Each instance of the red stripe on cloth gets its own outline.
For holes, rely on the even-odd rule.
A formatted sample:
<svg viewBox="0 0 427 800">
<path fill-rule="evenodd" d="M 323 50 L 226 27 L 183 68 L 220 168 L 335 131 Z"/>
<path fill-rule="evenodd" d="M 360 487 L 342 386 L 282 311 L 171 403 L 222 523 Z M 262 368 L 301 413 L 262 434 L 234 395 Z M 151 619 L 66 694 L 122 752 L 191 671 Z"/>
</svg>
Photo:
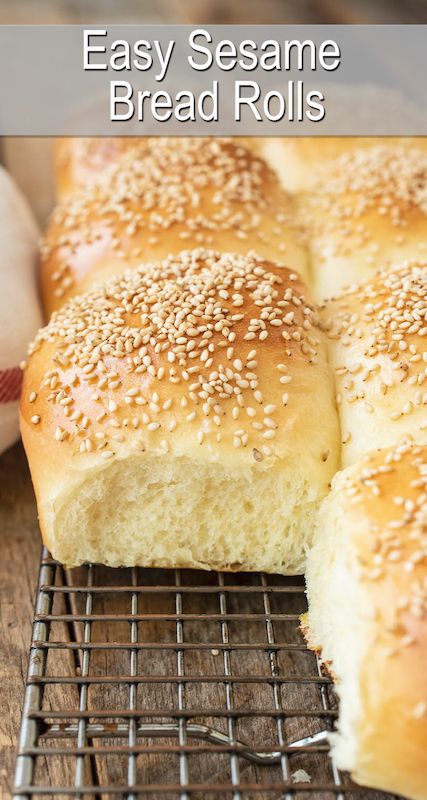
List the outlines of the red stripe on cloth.
<svg viewBox="0 0 427 800">
<path fill-rule="evenodd" d="M 9 369 L 0 370 L 0 404 L 4 404 L 10 402 L 18 400 L 21 392 L 23 374 L 20 367 L 14 367 Z"/>
</svg>

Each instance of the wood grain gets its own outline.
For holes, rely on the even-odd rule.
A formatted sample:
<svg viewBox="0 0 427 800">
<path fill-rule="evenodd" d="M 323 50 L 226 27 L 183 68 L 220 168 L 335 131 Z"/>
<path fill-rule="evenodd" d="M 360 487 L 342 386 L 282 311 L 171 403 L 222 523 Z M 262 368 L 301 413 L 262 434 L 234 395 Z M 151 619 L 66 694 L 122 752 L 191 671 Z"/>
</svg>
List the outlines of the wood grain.
<svg viewBox="0 0 427 800">
<path fill-rule="evenodd" d="M 0 457 L 0 591 L 1 603 L 0 626 L 0 677 L 1 693 L 0 726 L 0 797 L 9 798 L 13 774 L 16 743 L 22 706 L 24 682 L 27 668 L 27 654 L 31 633 L 31 624 L 40 550 L 40 541 L 31 482 L 22 447 L 19 443 Z"/>
</svg>

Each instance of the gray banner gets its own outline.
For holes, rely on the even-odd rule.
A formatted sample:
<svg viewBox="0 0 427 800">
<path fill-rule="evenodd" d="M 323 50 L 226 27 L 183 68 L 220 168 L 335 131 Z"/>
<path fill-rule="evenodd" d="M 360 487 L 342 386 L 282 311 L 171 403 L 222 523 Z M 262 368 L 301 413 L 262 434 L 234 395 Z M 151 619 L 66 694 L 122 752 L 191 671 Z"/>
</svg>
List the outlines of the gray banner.
<svg viewBox="0 0 427 800">
<path fill-rule="evenodd" d="M 427 135 L 427 26 L 181 26 L 147 25 L 25 26 L 0 26 L 0 135 L 265 135 Z"/>
</svg>

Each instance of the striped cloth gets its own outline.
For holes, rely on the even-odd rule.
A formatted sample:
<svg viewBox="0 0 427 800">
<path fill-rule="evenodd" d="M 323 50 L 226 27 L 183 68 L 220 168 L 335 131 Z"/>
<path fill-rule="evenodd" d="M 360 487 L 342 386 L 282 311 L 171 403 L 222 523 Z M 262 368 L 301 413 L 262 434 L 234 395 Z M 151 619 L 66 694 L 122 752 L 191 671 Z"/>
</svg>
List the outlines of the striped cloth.
<svg viewBox="0 0 427 800">
<path fill-rule="evenodd" d="M 3 404 L 19 400 L 22 383 L 22 371 L 20 367 L 15 367 L 8 369 L 0 370 L 0 404 Z"/>
<path fill-rule="evenodd" d="M 0 366 L 0 453 L 14 443 L 19 436 L 18 413 L 19 398 L 22 384 L 22 373 L 19 364 L 26 355 L 28 345 L 41 323 L 41 317 L 36 288 L 35 272 L 37 257 L 38 230 L 27 204 L 8 174 L 0 166 Z"/>
</svg>

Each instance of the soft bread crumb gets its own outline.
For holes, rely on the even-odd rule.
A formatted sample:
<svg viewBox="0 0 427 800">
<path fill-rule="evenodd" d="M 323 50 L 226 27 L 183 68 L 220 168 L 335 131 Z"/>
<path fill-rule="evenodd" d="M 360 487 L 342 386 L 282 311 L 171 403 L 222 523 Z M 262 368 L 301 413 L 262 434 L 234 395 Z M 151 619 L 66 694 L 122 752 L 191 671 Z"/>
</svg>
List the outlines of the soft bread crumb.
<svg viewBox="0 0 427 800">
<path fill-rule="evenodd" d="M 74 566 L 88 560 L 113 566 L 152 565 L 168 567 L 194 567 L 203 569 L 258 570 L 282 573 L 300 573 L 304 570 L 305 548 L 310 546 L 317 499 L 307 480 L 295 470 L 291 483 L 289 472 L 278 466 L 266 470 L 257 466 L 231 470 L 215 464 L 203 464 L 182 456 L 171 460 L 167 456 L 141 455 L 108 463 L 103 469 L 91 474 L 69 494 L 61 500 L 55 516 L 53 540 L 51 544 L 53 555 L 62 562 Z"/>
</svg>

